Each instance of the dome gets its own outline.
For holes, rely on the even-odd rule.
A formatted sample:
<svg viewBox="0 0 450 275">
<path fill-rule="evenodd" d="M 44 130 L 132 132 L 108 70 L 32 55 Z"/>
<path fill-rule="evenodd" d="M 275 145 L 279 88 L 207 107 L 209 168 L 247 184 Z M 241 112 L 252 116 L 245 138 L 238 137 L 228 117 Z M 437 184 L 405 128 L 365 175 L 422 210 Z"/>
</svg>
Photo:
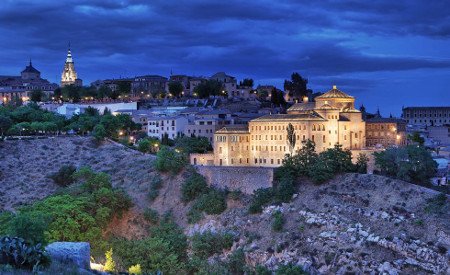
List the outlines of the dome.
<svg viewBox="0 0 450 275">
<path fill-rule="evenodd" d="M 322 95 L 319 96 L 314 99 L 322 99 L 339 98 L 346 98 L 351 99 L 355 98 L 341 91 L 334 85 L 332 89 Z"/>
</svg>

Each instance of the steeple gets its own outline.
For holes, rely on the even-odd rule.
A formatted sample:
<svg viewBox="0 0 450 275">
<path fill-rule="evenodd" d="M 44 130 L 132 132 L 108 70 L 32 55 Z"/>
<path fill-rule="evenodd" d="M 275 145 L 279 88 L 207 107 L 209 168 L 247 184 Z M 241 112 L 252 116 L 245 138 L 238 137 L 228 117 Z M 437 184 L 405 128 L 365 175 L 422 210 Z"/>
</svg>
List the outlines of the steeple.
<svg viewBox="0 0 450 275">
<path fill-rule="evenodd" d="M 71 52 L 70 46 L 70 42 L 69 42 L 67 55 L 64 67 L 61 78 L 61 86 L 63 87 L 67 85 L 72 85 L 81 86 L 82 84 L 81 79 L 78 79 L 77 74 L 75 70 L 74 63 Z"/>
</svg>

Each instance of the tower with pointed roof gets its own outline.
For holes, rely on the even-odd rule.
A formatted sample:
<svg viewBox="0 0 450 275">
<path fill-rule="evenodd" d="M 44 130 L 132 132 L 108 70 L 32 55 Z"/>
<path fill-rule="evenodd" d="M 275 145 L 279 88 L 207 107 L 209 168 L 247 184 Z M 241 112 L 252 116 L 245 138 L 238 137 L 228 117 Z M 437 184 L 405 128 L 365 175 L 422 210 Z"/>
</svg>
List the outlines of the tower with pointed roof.
<svg viewBox="0 0 450 275">
<path fill-rule="evenodd" d="M 22 80 L 36 80 L 40 79 L 40 72 L 32 66 L 32 62 L 30 58 L 29 65 L 21 72 L 21 76 Z"/>
<path fill-rule="evenodd" d="M 82 86 L 82 80 L 77 77 L 77 74 L 75 69 L 70 47 L 70 43 L 66 59 L 61 78 L 61 87 L 63 87 L 69 85 Z"/>
</svg>

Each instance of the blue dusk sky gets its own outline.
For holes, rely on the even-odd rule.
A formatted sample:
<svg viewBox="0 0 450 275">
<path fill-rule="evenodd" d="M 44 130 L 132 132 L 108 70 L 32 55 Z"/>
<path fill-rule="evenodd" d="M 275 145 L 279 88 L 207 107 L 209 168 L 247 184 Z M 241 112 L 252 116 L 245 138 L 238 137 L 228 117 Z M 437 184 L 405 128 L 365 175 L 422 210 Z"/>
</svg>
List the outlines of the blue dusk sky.
<svg viewBox="0 0 450 275">
<path fill-rule="evenodd" d="M 69 40 L 79 76 L 87 84 L 98 79 L 126 77 L 148 74 L 170 75 L 170 73 L 209 76 L 218 71 L 224 71 L 238 78 L 251 77 L 258 84 L 273 84 L 282 89 L 283 83 L 294 70 L 309 79 L 309 87 L 316 91 L 327 91 L 333 85 L 357 98 L 357 106 L 363 104 L 373 113 L 379 105 L 382 115 L 400 115 L 402 106 L 450 106 L 450 1 L 395 1 L 391 0 L 373 1 L 234 1 L 168 1 L 57 0 L 1 0 L 0 5 L 0 75 L 18 75 L 31 58 L 35 67 L 50 81 L 59 83 Z"/>
</svg>

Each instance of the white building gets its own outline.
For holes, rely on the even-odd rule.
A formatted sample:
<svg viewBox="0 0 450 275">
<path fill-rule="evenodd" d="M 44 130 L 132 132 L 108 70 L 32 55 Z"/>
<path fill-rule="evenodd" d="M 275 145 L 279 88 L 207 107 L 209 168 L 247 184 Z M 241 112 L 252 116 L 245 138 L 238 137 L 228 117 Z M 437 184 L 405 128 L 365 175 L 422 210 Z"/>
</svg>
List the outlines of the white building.
<svg viewBox="0 0 450 275">
<path fill-rule="evenodd" d="M 60 106 L 56 109 L 57 114 L 63 115 L 69 118 L 75 115 L 83 113 L 86 108 L 91 107 L 98 110 L 100 114 L 104 113 L 105 109 L 107 109 L 113 114 L 117 113 L 117 111 L 122 110 L 137 110 L 137 102 L 121 102 L 117 103 L 104 103 L 82 104 L 75 104 L 67 103 Z"/>
<path fill-rule="evenodd" d="M 150 117 L 147 119 L 148 123 L 147 132 L 148 136 L 160 139 L 162 139 L 163 135 L 167 133 L 170 139 L 174 139 L 178 136 L 184 134 L 184 130 L 188 124 L 188 118 L 181 116 L 165 116 L 167 117 L 161 116 L 163 117 Z"/>
</svg>

